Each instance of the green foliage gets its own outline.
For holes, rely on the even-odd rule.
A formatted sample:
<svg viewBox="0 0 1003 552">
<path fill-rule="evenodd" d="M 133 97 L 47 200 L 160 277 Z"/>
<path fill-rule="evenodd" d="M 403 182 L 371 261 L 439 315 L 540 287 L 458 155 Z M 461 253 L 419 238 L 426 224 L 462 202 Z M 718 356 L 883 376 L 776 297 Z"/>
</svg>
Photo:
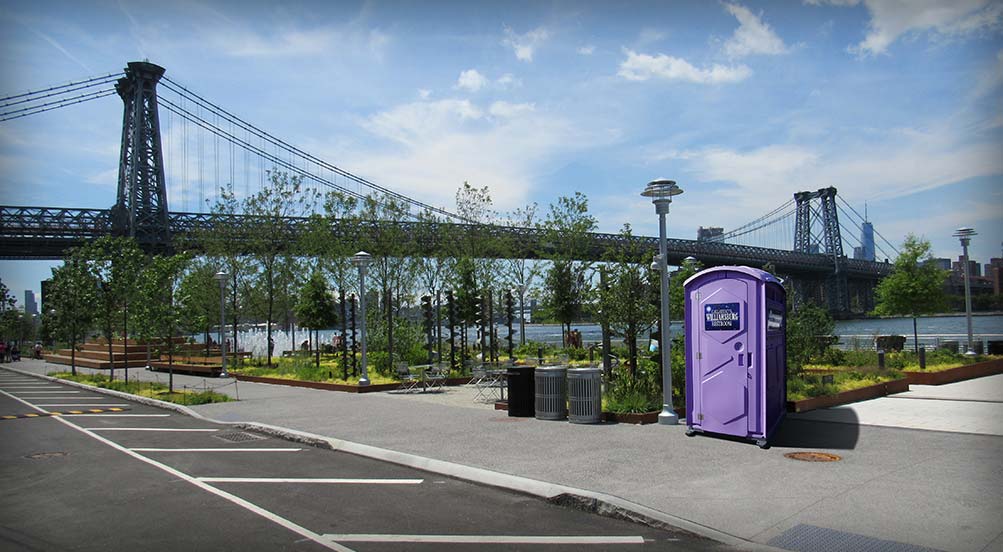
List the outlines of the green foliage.
<svg viewBox="0 0 1003 552">
<path fill-rule="evenodd" d="M 823 354 L 833 343 L 831 336 L 835 326 L 834 321 L 826 310 L 820 307 L 806 302 L 789 315 L 786 329 L 788 368 L 791 373 L 800 373 L 804 365 L 810 362 L 813 357 Z"/>
<path fill-rule="evenodd" d="M 897 370 L 886 370 L 882 372 L 874 371 L 842 371 L 832 374 L 834 383 L 822 383 L 821 375 L 807 375 L 795 376 L 789 375 L 787 388 L 788 400 L 794 401 L 812 397 L 833 395 L 843 392 L 904 378 L 903 374 Z"/>
<path fill-rule="evenodd" d="M 208 390 L 199 391 L 195 389 L 170 392 L 166 386 L 160 383 L 134 380 L 127 382 L 119 380 L 113 380 L 102 374 L 83 374 L 77 375 L 64 372 L 49 373 L 49 375 L 55 377 L 93 386 L 184 405 L 194 405 L 227 402 L 234 400 L 227 395 Z"/>
<path fill-rule="evenodd" d="M 98 303 L 103 307 L 96 310 L 105 338 L 111 340 L 115 329 L 121 329 L 125 338 L 130 314 L 130 306 L 137 297 L 138 290 L 137 285 L 138 279 L 147 261 L 143 253 L 133 238 L 105 236 L 78 249 L 73 253 L 79 260 L 87 265 L 93 277 L 97 282 Z"/>
<path fill-rule="evenodd" d="M 636 263 L 641 254 L 637 245 L 630 245 L 617 251 L 617 263 L 608 266 L 605 277 L 606 285 L 597 290 L 597 305 L 600 315 L 609 325 L 612 335 L 623 337 L 627 344 L 626 362 L 632 372 L 636 367 L 637 359 L 636 340 L 650 330 L 659 316 L 657 284 L 652 278 L 657 277 L 657 273 L 650 271 L 647 265 Z M 630 226 L 626 224 L 620 233 L 627 243 L 634 244 Z"/>
<path fill-rule="evenodd" d="M 6 341 L 12 339 L 25 340 L 25 317 L 23 311 L 17 309 L 15 296 L 8 292 L 10 291 L 0 278 L 0 340 Z M 27 320 L 33 330 L 34 326 L 29 317 Z"/>
<path fill-rule="evenodd" d="M 614 368 L 612 380 L 609 384 L 606 396 L 606 407 L 609 411 L 617 413 L 642 413 L 660 410 L 662 401 L 658 366 L 647 359 L 639 359 L 638 366 L 635 376 L 631 374 L 627 366 L 621 365 Z"/>
<path fill-rule="evenodd" d="M 50 292 L 46 307 L 49 311 L 45 317 L 47 327 L 55 338 L 70 344 L 71 349 L 75 350 L 77 345 L 83 341 L 95 320 L 95 304 L 97 300 L 97 283 L 93 275 L 88 269 L 86 263 L 79 258 L 74 251 L 69 256 L 62 266 L 52 269 L 52 278 Z M 71 368 L 75 375 L 75 364 Z"/>
<path fill-rule="evenodd" d="M 703 269 L 703 264 L 699 261 L 692 261 L 688 262 L 684 262 L 675 273 L 673 273 L 669 283 L 670 309 L 670 320 L 680 320 L 684 318 L 685 297 L 683 285 L 686 280 Z"/>
<path fill-rule="evenodd" d="M 185 255 L 154 257 L 140 274 L 137 283 L 138 296 L 142 299 L 136 303 L 135 315 L 140 336 L 146 339 L 167 338 L 166 352 L 171 354 L 174 343 L 169 339 L 184 330 L 182 310 L 179 305 L 178 288 L 182 274 L 189 260 Z"/>
<path fill-rule="evenodd" d="M 914 316 L 941 311 L 944 307 L 945 296 L 943 290 L 943 285 L 948 273 L 936 267 L 931 261 L 932 257 L 930 243 L 909 233 L 895 262 L 892 274 L 882 280 L 876 289 L 876 302 L 875 313 L 881 315 L 905 315 Z"/>
<path fill-rule="evenodd" d="M 326 281 L 320 272 L 315 270 L 300 292 L 298 301 L 295 307 L 295 311 L 301 325 L 305 327 L 317 330 L 328 328 L 337 322 L 337 317 L 334 302 L 328 289 Z"/>
</svg>

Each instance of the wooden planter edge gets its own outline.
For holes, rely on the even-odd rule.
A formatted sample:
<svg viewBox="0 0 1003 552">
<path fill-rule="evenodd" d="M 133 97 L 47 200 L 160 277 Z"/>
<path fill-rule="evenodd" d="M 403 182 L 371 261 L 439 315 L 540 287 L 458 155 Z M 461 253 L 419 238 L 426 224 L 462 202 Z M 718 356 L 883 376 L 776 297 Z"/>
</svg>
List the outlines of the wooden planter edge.
<svg viewBox="0 0 1003 552">
<path fill-rule="evenodd" d="M 911 371 L 903 372 L 911 384 L 922 385 L 940 385 L 1003 373 L 1003 358 L 991 360 L 936 372 L 926 371 Z"/>
<path fill-rule="evenodd" d="M 904 378 L 843 392 L 837 394 L 811 398 L 795 401 L 787 401 L 787 411 L 797 413 L 873 399 L 897 393 L 908 391 L 910 382 L 908 378 Z"/>
<path fill-rule="evenodd" d="M 382 384 L 377 384 L 366 386 L 362 386 L 309 381 L 246 375 L 235 373 L 232 376 L 239 381 L 243 381 L 261 383 L 318 389 L 354 393 L 366 393 L 395 390 L 400 387 L 400 383 Z M 467 377 L 446 379 L 446 385 L 450 386 L 463 385 L 470 382 L 471 378 Z"/>
</svg>

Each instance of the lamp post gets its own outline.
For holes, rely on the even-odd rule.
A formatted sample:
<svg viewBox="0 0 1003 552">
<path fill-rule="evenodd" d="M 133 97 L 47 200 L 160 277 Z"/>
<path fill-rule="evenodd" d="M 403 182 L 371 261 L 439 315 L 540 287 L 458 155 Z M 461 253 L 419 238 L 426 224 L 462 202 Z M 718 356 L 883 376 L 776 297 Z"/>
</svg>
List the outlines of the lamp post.
<svg viewBox="0 0 1003 552">
<path fill-rule="evenodd" d="M 229 275 L 223 271 L 215 273 L 214 278 L 219 281 L 220 291 L 220 321 L 218 335 L 219 344 L 221 351 L 222 364 L 221 371 L 221 377 L 227 377 L 226 347 L 223 338 L 223 330 L 225 322 L 225 291 L 226 281 Z"/>
<path fill-rule="evenodd" d="M 966 313 L 967 331 L 967 348 L 965 355 L 970 356 L 974 356 L 973 341 L 971 297 L 970 285 L 969 262 L 968 248 L 971 237 L 977 235 L 973 228 L 963 227 L 956 230 L 953 236 L 958 237 L 963 248 L 963 271 Z"/>
<path fill-rule="evenodd" d="M 666 219 L 673 196 L 680 194 L 684 191 L 676 185 L 675 181 L 664 179 L 657 179 L 648 183 L 641 195 L 651 198 L 659 218 L 659 254 L 656 260 L 660 270 L 660 293 L 661 321 L 660 348 L 663 379 L 663 409 L 658 418 L 659 424 L 670 425 L 676 425 L 679 421 L 672 404 L 671 364 L 670 347 L 669 285 L 667 263 L 667 246 Z"/>
<path fill-rule="evenodd" d="M 359 320 L 361 339 L 361 376 L 358 385 L 367 387 L 370 383 L 367 372 L 367 349 L 366 326 L 366 305 L 365 278 L 368 266 L 373 262 L 371 255 L 361 250 L 350 259 L 353 265 L 358 268 L 359 272 L 360 307 L 361 313 Z"/>
</svg>

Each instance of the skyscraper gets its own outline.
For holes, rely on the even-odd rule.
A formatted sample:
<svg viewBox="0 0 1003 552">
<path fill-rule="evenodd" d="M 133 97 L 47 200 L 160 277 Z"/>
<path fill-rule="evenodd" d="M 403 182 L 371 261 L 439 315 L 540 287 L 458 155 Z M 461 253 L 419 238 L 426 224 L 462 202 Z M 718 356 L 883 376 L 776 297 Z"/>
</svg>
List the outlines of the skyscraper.
<svg viewBox="0 0 1003 552">
<path fill-rule="evenodd" d="M 25 314 L 30 316 L 38 314 L 38 305 L 37 305 L 34 292 L 31 290 L 25 290 L 24 310 Z"/>
<path fill-rule="evenodd" d="M 860 240 L 861 246 L 854 248 L 854 258 L 869 261 L 875 261 L 875 256 L 874 233 L 872 223 L 866 221 L 862 223 L 861 229 Z"/>
</svg>

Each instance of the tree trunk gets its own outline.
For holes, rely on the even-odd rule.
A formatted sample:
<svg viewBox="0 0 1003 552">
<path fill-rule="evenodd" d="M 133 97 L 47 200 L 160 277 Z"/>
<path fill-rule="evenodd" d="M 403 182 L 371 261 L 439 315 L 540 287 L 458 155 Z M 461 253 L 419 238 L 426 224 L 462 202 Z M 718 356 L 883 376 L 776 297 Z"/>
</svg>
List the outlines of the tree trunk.
<svg viewBox="0 0 1003 552">
<path fill-rule="evenodd" d="M 237 340 L 238 325 L 237 304 L 237 279 L 236 270 L 233 268 L 232 297 L 231 313 L 233 317 L 232 330 L 232 351 L 238 351 Z M 221 326 L 225 322 L 221 320 Z M 222 348 L 222 343 L 220 345 Z"/>
<path fill-rule="evenodd" d="M 917 355 L 919 350 L 918 345 L 917 319 L 914 314 L 913 318 L 914 340 L 914 351 Z"/>
<path fill-rule="evenodd" d="M 123 306 L 123 343 L 124 349 L 123 364 L 123 368 L 125 375 L 125 381 L 128 385 L 128 332 L 127 328 L 128 312 L 128 304 L 126 301 Z"/>
<path fill-rule="evenodd" d="M 274 302 L 274 293 L 272 273 L 271 269 L 269 269 L 267 279 L 268 298 L 267 323 L 266 331 L 267 339 L 267 359 L 266 366 L 271 366 L 272 350 L 272 325 Z"/>
<path fill-rule="evenodd" d="M 71 339 L 71 375 L 76 376 L 75 358 L 76 336 L 75 328 L 73 329 L 74 333 Z"/>
<path fill-rule="evenodd" d="M 526 344 L 525 311 L 525 306 L 524 302 L 525 296 L 520 287 L 519 303 L 520 315 L 520 345 L 524 346 Z"/>
</svg>

